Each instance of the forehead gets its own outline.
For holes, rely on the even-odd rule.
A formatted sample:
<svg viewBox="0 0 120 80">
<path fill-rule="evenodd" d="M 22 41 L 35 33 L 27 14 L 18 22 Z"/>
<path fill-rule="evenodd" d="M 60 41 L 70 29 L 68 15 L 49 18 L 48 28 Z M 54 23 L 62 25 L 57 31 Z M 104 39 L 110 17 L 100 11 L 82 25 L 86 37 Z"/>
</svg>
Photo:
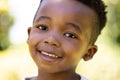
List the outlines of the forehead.
<svg viewBox="0 0 120 80">
<path fill-rule="evenodd" d="M 86 9 L 90 8 L 81 3 L 75 0 L 43 0 L 41 6 L 41 8 L 46 8 L 44 7 L 49 8 L 51 8 L 51 11 L 53 9 L 54 10 L 58 9 L 56 10 L 60 12 L 61 11 L 74 11 L 83 10 L 83 12 L 88 10 L 86 10 Z M 59 11 L 59 9 L 60 9 L 60 10 Z"/>
<path fill-rule="evenodd" d="M 68 16 L 72 16 L 70 17 L 75 16 L 72 18 L 79 18 L 80 16 L 80 18 L 84 16 L 85 17 L 95 17 L 96 14 L 95 13 L 92 9 L 85 5 L 75 0 L 43 0 L 41 5 L 40 6 L 40 7 L 37 14 L 38 15 L 42 14 L 42 13 L 47 15 L 48 14 L 49 16 L 49 13 L 54 14 L 58 16 L 62 16 L 60 17 L 65 16 L 65 17 Z"/>
</svg>

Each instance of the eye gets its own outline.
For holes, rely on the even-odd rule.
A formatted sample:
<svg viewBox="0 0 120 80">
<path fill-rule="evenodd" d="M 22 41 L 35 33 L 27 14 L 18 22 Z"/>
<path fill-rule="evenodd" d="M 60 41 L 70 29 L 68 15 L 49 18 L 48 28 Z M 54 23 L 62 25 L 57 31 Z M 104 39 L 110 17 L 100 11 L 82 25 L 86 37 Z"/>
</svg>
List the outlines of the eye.
<svg viewBox="0 0 120 80">
<path fill-rule="evenodd" d="M 75 34 L 71 33 L 65 33 L 64 35 L 67 37 L 73 38 L 77 38 Z"/>
<path fill-rule="evenodd" d="M 39 25 L 37 28 L 41 30 L 46 30 L 44 31 L 48 30 L 48 27 L 45 25 Z"/>
</svg>

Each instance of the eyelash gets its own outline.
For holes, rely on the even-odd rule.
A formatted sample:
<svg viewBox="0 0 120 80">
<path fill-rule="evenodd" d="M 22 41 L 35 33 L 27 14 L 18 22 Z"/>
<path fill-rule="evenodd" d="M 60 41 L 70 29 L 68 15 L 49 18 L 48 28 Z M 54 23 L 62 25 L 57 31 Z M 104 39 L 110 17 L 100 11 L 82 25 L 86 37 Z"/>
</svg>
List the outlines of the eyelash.
<svg viewBox="0 0 120 80">
<path fill-rule="evenodd" d="M 75 39 L 79 38 L 76 36 L 77 35 L 71 32 L 67 32 L 69 33 L 65 33 L 64 36 L 67 37 Z M 42 25 L 37 26 L 37 28 L 43 31 L 47 31 L 48 29 L 47 25 L 46 25 L 40 24 Z"/>
</svg>

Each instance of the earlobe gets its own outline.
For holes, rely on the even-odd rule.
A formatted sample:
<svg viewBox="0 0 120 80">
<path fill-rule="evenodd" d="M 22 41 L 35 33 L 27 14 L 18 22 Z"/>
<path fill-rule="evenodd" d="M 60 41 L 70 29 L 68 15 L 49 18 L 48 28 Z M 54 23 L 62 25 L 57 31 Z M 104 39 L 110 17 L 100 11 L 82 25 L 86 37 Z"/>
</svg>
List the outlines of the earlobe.
<svg viewBox="0 0 120 80">
<path fill-rule="evenodd" d="M 97 46 L 96 45 L 92 45 L 88 50 L 88 51 L 83 57 L 84 61 L 87 61 L 93 58 L 93 57 L 97 51 Z"/>
<path fill-rule="evenodd" d="M 31 30 L 31 27 L 29 27 L 27 33 L 28 31 L 28 35 L 27 44 L 28 42 Z"/>
</svg>

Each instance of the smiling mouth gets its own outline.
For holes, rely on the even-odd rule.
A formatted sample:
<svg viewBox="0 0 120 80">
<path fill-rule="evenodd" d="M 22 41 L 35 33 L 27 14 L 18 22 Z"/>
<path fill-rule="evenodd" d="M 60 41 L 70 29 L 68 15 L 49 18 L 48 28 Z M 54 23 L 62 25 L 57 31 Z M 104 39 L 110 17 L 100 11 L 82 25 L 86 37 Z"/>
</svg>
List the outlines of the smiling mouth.
<svg viewBox="0 0 120 80">
<path fill-rule="evenodd" d="M 41 59 L 45 61 L 51 62 L 56 61 L 62 58 L 63 57 L 58 56 L 54 54 L 43 51 L 37 50 L 37 52 Z"/>
</svg>

